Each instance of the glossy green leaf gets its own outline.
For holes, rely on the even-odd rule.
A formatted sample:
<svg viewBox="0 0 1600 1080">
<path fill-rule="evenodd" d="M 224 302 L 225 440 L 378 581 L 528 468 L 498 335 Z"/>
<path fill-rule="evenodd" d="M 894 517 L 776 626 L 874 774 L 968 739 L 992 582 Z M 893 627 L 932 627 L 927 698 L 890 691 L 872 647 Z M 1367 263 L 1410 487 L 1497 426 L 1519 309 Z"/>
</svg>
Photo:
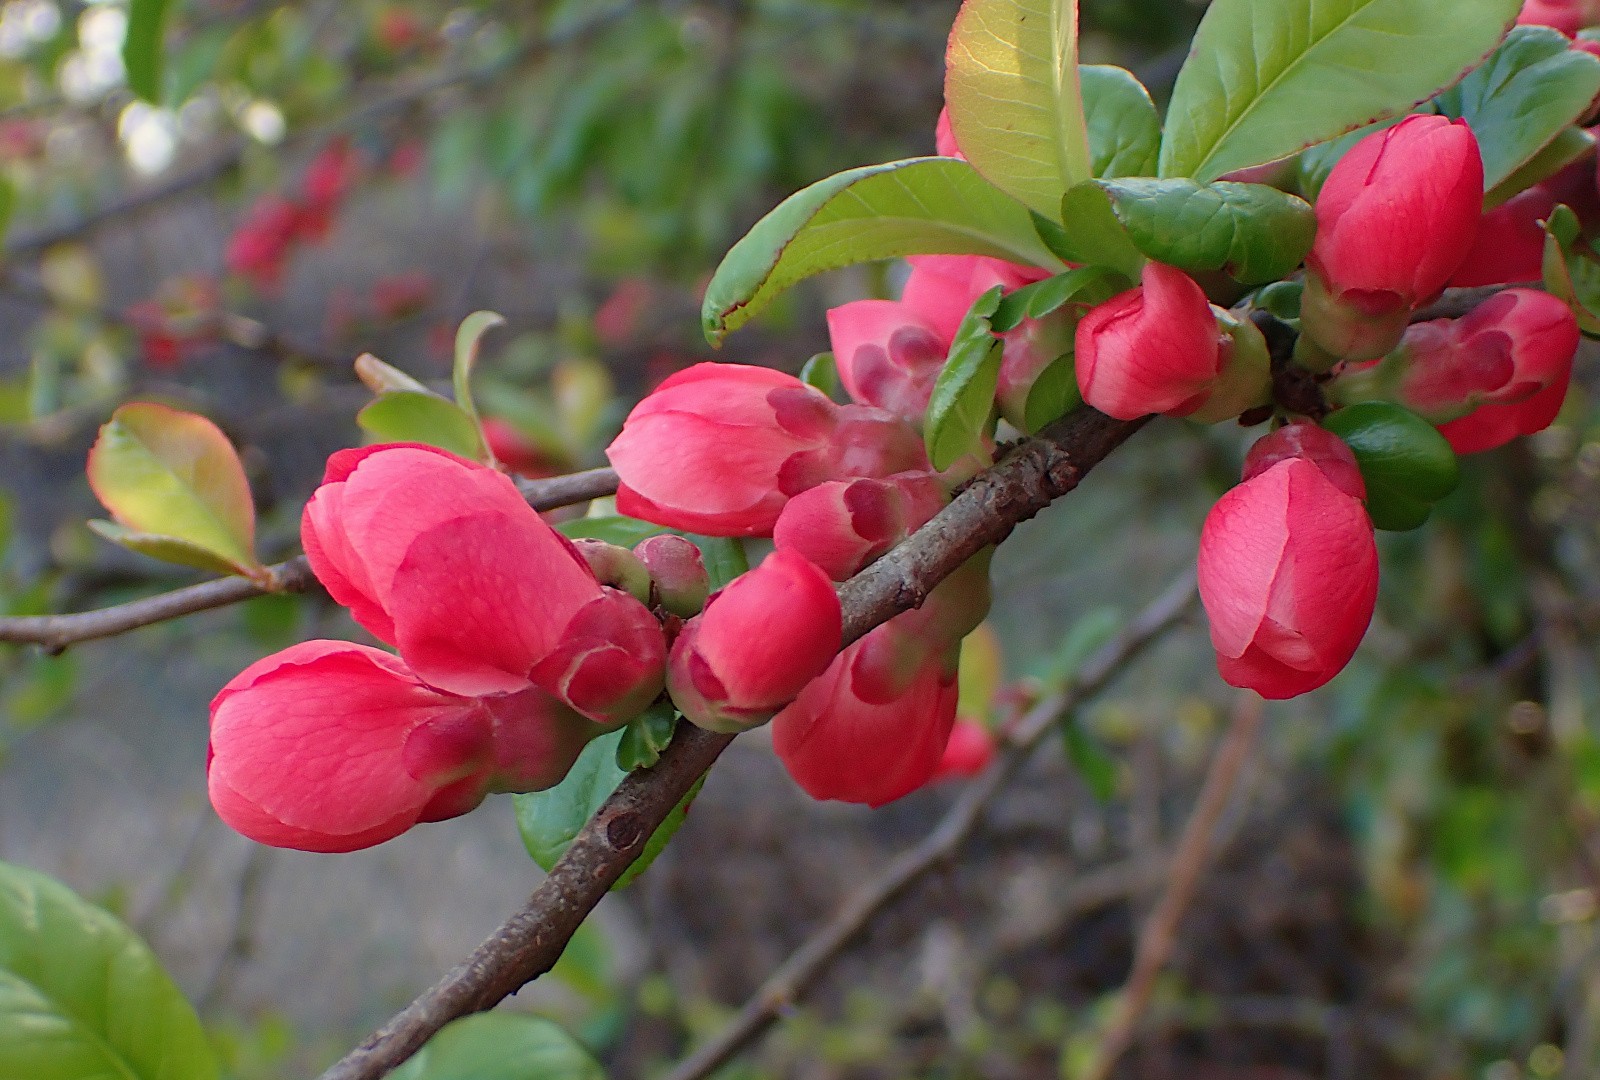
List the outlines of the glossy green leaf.
<svg viewBox="0 0 1600 1080">
<path fill-rule="evenodd" d="M 1092 176 L 1105 178 L 1154 175 L 1158 162 L 1161 138 L 1161 126 L 1159 116 L 1147 90 L 1137 78 L 1123 68 L 1099 65 L 1083 65 L 1079 70 L 1082 96 L 1090 150 Z"/>
<path fill-rule="evenodd" d="M 682 533 L 699 548 L 709 577 L 712 591 L 723 589 L 736 578 L 749 570 L 748 560 L 743 546 L 737 538 L 709 537 L 696 534 Z"/>
<path fill-rule="evenodd" d="M 1041 372 L 1029 390 L 1024 409 L 1025 434 L 1036 434 L 1048 424 L 1065 415 L 1083 402 L 1077 382 L 1073 355 L 1068 354 L 1057 358 Z"/>
<path fill-rule="evenodd" d="M 1492 52 L 1518 13 L 1521 0 L 1212 0 L 1175 85 L 1166 120 L 1159 175 L 1212 180 L 1232 171 L 1280 159 L 1376 120 L 1399 115 L 1455 82 Z"/>
<path fill-rule="evenodd" d="M 1240 282 L 1251 284 L 1272 281 L 1296 270 L 1313 245 L 1317 223 L 1312 206 L 1297 197 L 1264 185 L 1221 181 L 1205 185 L 1185 178 L 1164 179 L 1132 178 L 1099 182 L 1111 199 L 1113 211 L 1134 245 L 1147 257 L 1191 272 L 1225 270 Z"/>
<path fill-rule="evenodd" d="M 831 399 L 838 400 L 842 385 L 839 377 L 835 358 L 833 352 L 823 352 L 810 357 L 802 367 L 799 376 L 801 381 L 820 390 Z"/>
<path fill-rule="evenodd" d="M 713 345 L 748 321 L 781 292 L 809 276 L 857 263 L 920 254 L 959 254 L 982 255 L 1059 270 L 1064 269 L 1035 231 L 1027 208 L 986 181 L 972 166 L 954 158 L 918 158 L 855 169 L 827 178 L 789 197 L 760 221 L 728 252 L 707 288 L 702 309 L 702 326 Z"/>
<path fill-rule="evenodd" d="M 952 128 L 966 158 L 994 185 L 1043 215 L 1055 214 L 1064 192 L 1093 175 L 1079 80 L 1076 0 L 965 0 L 952 27 L 946 57 L 945 95 Z"/>
<path fill-rule="evenodd" d="M 606 1072 L 584 1047 L 556 1023 L 542 1017 L 499 1010 L 460 1018 L 444 1026 L 411 1058 L 389 1075 L 392 1080 L 606 1080 Z"/>
<path fill-rule="evenodd" d="M 1546 290 L 1564 301 L 1574 313 L 1581 331 L 1593 335 L 1600 334 L 1600 266 L 1593 248 L 1581 235 L 1581 225 L 1575 213 L 1566 205 L 1557 205 L 1546 222 L 1546 238 L 1543 259 L 1543 277 Z"/>
<path fill-rule="evenodd" d="M 616 765 L 625 772 L 652 766 L 659 760 L 660 754 L 670 743 L 676 728 L 679 714 L 669 701 L 654 703 L 643 713 L 631 721 L 623 728 L 616 755 Z"/>
<path fill-rule="evenodd" d="M 471 391 L 471 375 L 476 362 L 483 335 L 491 329 L 505 324 L 505 319 L 495 312 L 478 311 L 467 316 L 459 326 L 455 340 L 452 379 L 456 402 L 464 413 L 477 425 L 478 417 Z"/>
<path fill-rule="evenodd" d="M 968 453 L 982 454 L 982 440 L 992 412 L 1003 348 L 992 332 L 990 319 L 1000 303 L 1001 289 L 998 285 L 978 298 L 962 321 L 932 391 L 923 430 L 929 459 L 935 469 L 943 470 Z"/>
<path fill-rule="evenodd" d="M 218 1072 L 199 1020 L 147 946 L 122 922 L 42 873 L 0 862 L 0 1080 L 215 1080 Z"/>
<path fill-rule="evenodd" d="M 1600 90 L 1600 58 L 1570 47 L 1570 40 L 1558 30 L 1543 26 L 1517 26 L 1483 64 L 1433 100 L 1436 110 L 1443 115 L 1466 120 L 1477 139 L 1483 160 L 1486 192 L 1495 188 L 1588 111 Z"/>
<path fill-rule="evenodd" d="M 1052 248 L 1068 262 L 1108 267 L 1135 281 L 1139 280 L 1145 257 L 1134 244 L 1116 216 L 1110 198 L 1100 183 L 1092 181 L 1079 185 L 1068 192 L 1062 202 L 1062 223 L 1059 233 L 1051 234 Z"/>
<path fill-rule="evenodd" d="M 222 574 L 249 574 L 253 568 L 240 565 L 207 549 L 175 537 L 133 530 L 111 521 L 92 519 L 86 523 L 91 530 L 103 538 L 128 549 L 170 563 L 187 566 Z"/>
<path fill-rule="evenodd" d="M 88 459 L 88 477 L 95 494 L 128 533 L 170 538 L 188 549 L 198 549 L 235 573 L 254 573 L 261 569 L 254 555 L 254 508 L 245 474 L 231 443 L 210 420 L 154 403 L 132 403 L 119 408 L 103 427 Z"/>
<path fill-rule="evenodd" d="M 1535 155 L 1504 180 L 1486 193 L 1484 203 L 1485 210 L 1493 209 L 1517 194 L 1547 179 L 1595 149 L 1596 138 L 1585 129 L 1570 125 Z"/>
<path fill-rule="evenodd" d="M 382 442 L 416 442 L 438 447 L 472 460 L 481 459 L 484 455 L 478 426 L 466 412 L 454 403 L 426 391 L 397 391 L 382 394 L 362 409 L 356 418 L 358 425 Z"/>
<path fill-rule="evenodd" d="M 1355 454 L 1367 489 L 1366 506 L 1376 528 L 1403 532 L 1425 523 L 1433 504 L 1450 493 L 1459 482 L 1459 466 L 1449 443 L 1433 425 L 1398 404 L 1371 400 L 1341 408 L 1322 421 L 1322 426 L 1340 437 Z"/>
<path fill-rule="evenodd" d="M 992 330 L 997 333 L 1004 333 L 1014 329 L 1026 319 L 1038 319 L 1050 314 L 1069 302 L 1097 304 L 1130 287 L 1132 283 L 1121 274 L 1102 266 L 1085 266 L 1024 286 L 1004 296 L 991 319 Z"/>
<path fill-rule="evenodd" d="M 161 104 L 164 51 L 164 32 L 168 0 L 131 0 L 122 52 L 128 88 L 141 98 L 155 104 Z"/>
<path fill-rule="evenodd" d="M 589 517 L 561 522 L 554 527 L 569 539 L 591 538 L 630 548 L 648 537 L 672 531 L 662 526 L 621 515 L 609 515 L 600 517 Z"/>
<path fill-rule="evenodd" d="M 524 845 L 536 863 L 549 872 L 585 824 L 629 773 L 617 765 L 618 748 L 625 732 L 623 728 L 591 740 L 561 783 L 544 791 L 513 796 L 515 811 Z M 624 873 L 612 889 L 623 888 L 645 870 L 679 828 L 704 779 L 696 783 L 652 835 L 639 859 Z"/>
</svg>

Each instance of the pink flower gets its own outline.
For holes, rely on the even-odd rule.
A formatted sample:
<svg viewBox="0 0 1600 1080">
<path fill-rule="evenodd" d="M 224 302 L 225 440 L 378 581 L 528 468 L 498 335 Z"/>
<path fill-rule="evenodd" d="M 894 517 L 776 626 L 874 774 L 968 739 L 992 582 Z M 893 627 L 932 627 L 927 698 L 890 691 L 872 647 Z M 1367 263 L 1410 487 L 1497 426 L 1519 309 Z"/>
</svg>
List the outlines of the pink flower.
<svg viewBox="0 0 1600 1080">
<path fill-rule="evenodd" d="M 946 346 L 954 337 L 961 323 L 975 299 L 999 284 L 1005 293 L 1052 276 L 1050 271 L 983 256 L 955 255 L 923 255 L 910 257 L 906 260 L 912 268 L 901 294 L 901 301 L 933 326 Z"/>
<path fill-rule="evenodd" d="M 1466 416 L 1438 426 L 1456 454 L 1472 454 L 1496 448 L 1520 436 L 1534 434 L 1550 426 L 1557 417 L 1565 400 L 1570 381 L 1570 369 L 1568 375 L 1521 403 L 1509 405 L 1483 405 Z"/>
<path fill-rule="evenodd" d="M 1414 325 L 1407 330 L 1400 349 L 1371 369 L 1371 378 L 1399 380 L 1395 399 L 1426 418 L 1439 423 L 1456 419 L 1483 405 L 1517 405 L 1569 378 L 1580 336 L 1575 317 L 1565 303 L 1542 291 L 1515 288 L 1495 295 L 1458 320 L 1441 319 Z"/>
<path fill-rule="evenodd" d="M 919 315 L 910 304 L 885 300 L 860 300 L 827 310 L 830 338 L 841 381 L 852 400 L 884 409 L 914 423 L 919 423 L 927 408 L 935 382 L 947 356 L 951 338 L 943 336 L 931 321 Z"/>
<path fill-rule="evenodd" d="M 1201 597 L 1208 615 L 1220 674 L 1230 685 L 1251 688 L 1270 700 L 1293 697 L 1325 684 L 1348 663 L 1371 621 L 1377 592 L 1378 566 L 1373 527 L 1361 501 L 1366 492 L 1352 453 L 1337 437 L 1305 422 L 1288 426 L 1258 442 L 1247 460 L 1243 482 L 1224 496 L 1209 513 L 1202 532 L 1198 570 Z"/>
<path fill-rule="evenodd" d="M 933 782 L 955 778 L 970 778 L 982 772 L 995 757 L 995 738 L 983 724 L 969 719 L 957 719 L 954 725 L 942 756 L 932 778 Z"/>
<path fill-rule="evenodd" d="M 1182 416 L 1201 408 L 1223 374 L 1218 322 L 1202 289 L 1181 270 L 1151 261 L 1142 271 L 1142 284 L 1090 310 L 1076 329 L 1076 376 L 1085 402 L 1114 418 L 1127 420 L 1154 413 Z"/>
<path fill-rule="evenodd" d="M 1542 223 L 1558 203 L 1570 206 L 1584 222 L 1600 218 L 1600 200 L 1596 193 L 1594 162 L 1586 156 L 1546 180 L 1518 194 L 1482 216 L 1474 244 L 1448 283 L 1453 288 L 1541 280 L 1545 237 Z"/>
<path fill-rule="evenodd" d="M 589 739 L 604 730 L 538 689 L 480 698 L 454 696 L 422 683 L 396 656 L 348 642 L 308 641 L 257 662 L 231 681 L 212 701 L 208 788 L 215 811 L 234 829 L 260 843 L 312 851 L 342 852 L 383 843 L 420 822 L 443 820 L 470 811 L 491 791 L 533 791 L 558 784 Z"/>
<path fill-rule="evenodd" d="M 314 571 L 336 601 L 350 608 L 355 619 L 380 639 L 397 646 L 409 667 L 432 687 L 461 696 L 516 693 L 536 684 L 597 721 L 625 719 L 642 709 L 661 690 L 665 645 L 660 629 L 643 605 L 623 592 L 601 587 L 579 553 L 530 508 L 506 476 L 432 447 L 395 445 L 342 451 L 330 457 L 325 480 L 304 509 L 301 538 Z"/>
<path fill-rule="evenodd" d="M 941 509 L 950 499 L 933 473 L 914 472 L 895 475 L 884 480 L 864 479 L 826 482 L 792 498 L 778 518 L 773 536 L 778 549 L 792 551 L 819 567 L 836 582 L 846 580 L 906 538 Z"/>
<path fill-rule="evenodd" d="M 955 137 L 949 114 L 948 107 L 942 108 L 936 123 L 936 151 L 939 156 L 949 157 L 966 160 L 960 149 Z"/>
<path fill-rule="evenodd" d="M 1596 21 L 1595 5 L 1587 0 L 1526 0 L 1516 22 L 1521 25 L 1540 25 L 1553 27 L 1571 36 Z"/>
<path fill-rule="evenodd" d="M 621 479 L 617 499 L 620 512 L 671 527 L 717 536 L 768 536 L 788 499 L 824 481 L 862 476 L 880 477 L 929 467 L 919 434 L 902 420 L 879 409 L 859 405 L 837 406 L 819 391 L 786 374 L 759 367 L 703 363 L 672 375 L 630 413 L 622 432 L 606 451 Z"/>
<path fill-rule="evenodd" d="M 226 265 L 230 271 L 248 279 L 258 288 L 265 290 L 275 289 L 281 280 L 284 264 L 299 227 L 299 212 L 295 205 L 279 196 L 267 194 L 254 204 L 230 239 L 225 254 Z"/>
<path fill-rule="evenodd" d="M 981 554 L 967 562 L 931 593 L 922 607 L 894 617 L 849 646 L 773 720 L 774 749 L 795 781 L 814 798 L 883 805 L 925 785 L 934 774 L 949 742 L 959 695 L 957 675 L 961 639 L 981 622 L 989 608 L 988 554 Z"/>
<path fill-rule="evenodd" d="M 692 723 L 711 730 L 737 732 L 764 722 L 826 668 L 839 649 L 842 629 L 841 606 L 830 581 L 822 571 L 794 552 L 776 551 L 757 567 L 711 597 L 703 613 L 691 619 L 673 644 L 667 686 L 676 705 Z"/>
</svg>

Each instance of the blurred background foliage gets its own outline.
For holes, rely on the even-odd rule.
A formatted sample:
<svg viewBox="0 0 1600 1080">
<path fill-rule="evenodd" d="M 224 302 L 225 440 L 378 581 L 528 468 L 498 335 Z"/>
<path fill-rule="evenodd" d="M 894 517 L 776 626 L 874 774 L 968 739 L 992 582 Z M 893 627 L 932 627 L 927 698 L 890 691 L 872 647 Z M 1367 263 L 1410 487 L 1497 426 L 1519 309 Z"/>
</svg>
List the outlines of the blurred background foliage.
<svg viewBox="0 0 1600 1080">
<path fill-rule="evenodd" d="M 82 458 L 98 425 L 128 397 L 154 398 L 212 415 L 241 448 L 261 510 L 263 555 L 294 551 L 299 510 L 330 451 L 361 440 L 353 415 L 368 399 L 349 366 L 365 350 L 443 386 L 455 323 L 477 307 L 505 312 L 479 383 L 505 459 L 530 476 L 595 465 L 630 402 L 667 373 L 712 355 L 698 336 L 697 294 L 729 243 L 789 191 L 849 166 L 930 152 L 953 0 L 394 0 L 172 0 L 159 104 L 133 98 L 121 62 L 128 11 L 117 1 L 7 0 L 0 8 L 0 206 L 8 222 L 0 284 L 0 597 L 12 615 L 96 607 L 191 580 L 94 539 Z M 1591 1077 L 1600 1061 L 1600 418 L 1593 346 L 1585 346 L 1568 406 L 1548 432 L 1467 462 L 1466 481 L 1419 532 L 1386 536 L 1380 614 L 1354 666 L 1324 692 L 1272 711 L 1269 743 L 1136 1052 L 1120 1067 L 1125 1077 Z M 353 861 L 345 906 L 304 901 L 329 879 L 297 856 L 272 855 L 276 889 L 259 901 L 268 855 L 220 846 L 199 800 L 205 698 L 247 659 L 306 636 L 356 633 L 325 600 L 278 597 L 54 657 L 7 646 L 0 655 L 0 856 L 56 872 L 140 925 L 201 1005 L 232 1077 L 304 1076 L 454 958 L 391 944 L 451 932 L 448 905 L 422 890 L 381 917 L 362 890 L 395 888 L 390 863 Z M 1074 875 L 1132 865 L 1182 824 L 1229 697 L 1211 670 L 1202 627 L 1190 626 L 1077 718 L 955 869 L 889 917 L 737 1077 L 1058 1076 L 1121 982 L 1152 884 L 1135 880 L 1093 905 L 1072 900 Z M 584 932 L 529 1006 L 561 1020 L 621 1075 L 649 1075 L 718 1023 L 859 878 L 915 839 L 952 796 L 940 787 L 876 814 L 807 805 L 778 776 L 757 735 L 719 769 L 668 855 Z M 1168 423 L 1150 431 L 1001 552 L 988 662 L 996 692 L 963 708 L 999 724 L 1060 656 L 1131 612 L 1192 558 L 1200 519 L 1237 476 L 1248 434 Z M 1084 0 L 1083 59 L 1129 66 L 1163 102 L 1204 5 L 1190 0 Z M 893 290 L 894 266 L 833 274 L 796 291 L 731 342 L 725 358 L 795 369 L 824 345 L 824 307 Z M 71 769 L 117 741 L 124 696 L 183 713 L 141 732 L 140 755 L 181 760 L 187 770 L 121 803 Z M 372 930 L 398 966 L 354 971 L 341 993 L 365 996 L 310 1018 L 287 1003 L 328 971 L 270 926 L 320 942 Z M 459 864 L 479 827 L 515 837 L 506 812 L 486 826 L 432 825 Z M 514 898 L 528 867 L 465 862 L 474 874 L 506 876 Z M 258 901 L 296 914 L 252 929 Z M 132 827 L 127 806 L 181 824 Z M 83 851 L 171 852 L 95 863 Z"/>
</svg>

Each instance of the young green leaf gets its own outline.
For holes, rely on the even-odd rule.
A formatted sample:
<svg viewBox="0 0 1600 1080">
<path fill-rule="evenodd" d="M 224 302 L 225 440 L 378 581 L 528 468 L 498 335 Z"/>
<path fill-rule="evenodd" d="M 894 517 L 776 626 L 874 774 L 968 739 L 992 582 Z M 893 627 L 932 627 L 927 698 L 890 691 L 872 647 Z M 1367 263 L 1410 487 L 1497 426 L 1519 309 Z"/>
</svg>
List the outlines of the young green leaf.
<svg viewBox="0 0 1600 1080">
<path fill-rule="evenodd" d="M 545 791 L 516 795 L 513 799 L 518 824 L 526 850 L 539 866 L 549 872 L 585 824 L 629 773 L 617 765 L 618 750 L 626 729 L 620 729 L 591 740 L 561 783 Z M 652 835 L 639 859 L 624 874 L 612 889 L 622 888 L 643 872 L 664 847 L 681 824 L 703 780 L 696 783 Z"/>
<path fill-rule="evenodd" d="M 1109 196 L 1099 182 L 1089 181 L 1074 187 L 1063 197 L 1061 231 L 1052 245 L 1065 261 L 1112 268 L 1131 280 L 1138 281 L 1146 258 L 1134 244 L 1118 219 Z"/>
<path fill-rule="evenodd" d="M 1354 404 L 1338 410 L 1323 420 L 1322 426 L 1340 437 L 1355 454 L 1366 488 L 1366 506 L 1376 528 L 1400 532 L 1416 528 L 1426 522 L 1433 504 L 1453 491 L 1460 477 L 1457 459 L 1447 440 L 1433 425 L 1401 406 L 1389 402 L 1373 401 Z"/>
<path fill-rule="evenodd" d="M 1486 192 L 1484 203 L 1485 210 L 1492 210 L 1517 194 L 1549 178 L 1585 155 L 1594 152 L 1596 138 L 1586 130 L 1574 125 L 1564 129 L 1547 145 L 1504 180 Z"/>
<path fill-rule="evenodd" d="M 1089 143 L 1079 82 L 1077 0 L 964 0 L 952 27 L 946 58 L 945 95 L 952 127 L 964 155 L 987 180 L 1041 214 L 1055 214 L 1066 190 L 1093 176 Z"/>
<path fill-rule="evenodd" d="M 1582 237 L 1580 223 L 1575 213 L 1565 205 L 1557 205 L 1546 222 L 1546 236 L 1542 267 L 1545 290 L 1567 303 L 1573 312 L 1581 330 L 1590 335 L 1600 334 L 1600 262 L 1596 261 L 1594 250 Z"/>
<path fill-rule="evenodd" d="M 1132 178 L 1098 182 L 1111 199 L 1112 209 L 1134 246 L 1152 259 L 1193 272 L 1223 270 L 1246 285 L 1272 281 L 1296 270 L 1313 245 L 1317 221 L 1312 206 L 1295 196 L 1264 185 L 1227 182 L 1203 184 L 1184 178 L 1164 179 Z"/>
<path fill-rule="evenodd" d="M 1377 120 L 1399 115 L 1458 80 L 1494 50 L 1519 11 L 1521 0 L 1213 0 L 1201 23 L 1172 93 L 1160 157 L 1159 176 L 1213 180 L 1232 171 L 1273 161 Z"/>
<path fill-rule="evenodd" d="M 569 539 L 591 538 L 630 548 L 648 537 L 672 531 L 663 526 L 621 515 L 608 515 L 600 517 L 587 517 L 558 523 L 555 528 Z"/>
<path fill-rule="evenodd" d="M 578 1041 L 553 1021 L 538 1016 L 501 1011 L 464 1016 L 442 1027 L 415 1055 L 389 1075 L 391 1080 L 606 1080 L 606 1071 Z"/>
<path fill-rule="evenodd" d="M 991 319 L 993 332 L 1005 333 L 1016 328 L 1026 319 L 1038 319 L 1050 314 L 1069 302 L 1097 304 L 1130 287 L 1131 283 L 1123 275 L 1103 266 L 1085 266 L 1022 287 L 1003 297 Z"/>
<path fill-rule="evenodd" d="M 658 761 L 661 753 L 670 744 L 680 715 L 669 702 L 657 702 L 627 724 L 617 747 L 616 765 L 625 772 L 652 766 Z"/>
<path fill-rule="evenodd" d="M 477 425 L 478 417 L 471 393 L 471 374 L 476 361 L 482 337 L 488 330 L 505 324 L 505 319 L 496 313 L 485 311 L 478 311 L 467 316 L 459 326 L 454 347 L 453 386 L 457 405 Z"/>
<path fill-rule="evenodd" d="M 823 352 L 813 356 L 803 365 L 799 375 L 801 381 L 820 390 L 831 399 L 838 400 L 841 386 L 835 358 L 833 352 Z"/>
<path fill-rule="evenodd" d="M 169 0 L 131 0 L 122 52 L 128 87 L 141 98 L 154 104 L 161 104 L 162 98 L 165 17 Z"/>
<path fill-rule="evenodd" d="M 1059 270 L 1064 268 L 1037 234 L 1027 208 L 983 179 L 969 163 L 947 158 L 919 158 L 850 170 L 822 180 L 788 198 L 753 227 L 724 257 L 705 293 L 701 319 L 707 339 L 714 345 L 753 317 L 785 289 L 817 273 L 862 262 L 922 254 L 959 254 L 982 255 Z"/>
<path fill-rule="evenodd" d="M 1119 66 L 1085 65 L 1078 68 L 1091 157 L 1091 169 L 1093 177 L 1154 176 L 1158 163 L 1161 135 L 1160 119 L 1148 92 L 1135 76 Z"/>
<path fill-rule="evenodd" d="M 197 1016 L 146 945 L 122 922 L 45 875 L 12 864 L 0 863 L 0 1075 L 10 1080 L 79 1080 L 90 1076 L 124 1080 L 214 1080 L 219 1073 Z"/>
<path fill-rule="evenodd" d="M 138 536 L 142 541 L 164 538 L 174 542 L 171 546 L 147 545 L 147 554 L 203 552 L 209 568 L 254 576 L 263 571 L 254 554 L 254 507 L 241 463 L 225 435 L 208 419 L 153 403 L 133 403 L 120 407 L 102 428 L 88 459 L 88 476 L 92 489 L 123 529 L 111 529 L 118 542 Z M 190 557 L 173 560 L 195 566 Z"/>
<path fill-rule="evenodd" d="M 478 426 L 464 410 L 452 402 L 424 390 L 387 392 L 372 401 L 357 414 L 357 424 L 383 442 L 417 442 L 445 449 L 471 460 L 480 460 L 486 455 Z"/>
<path fill-rule="evenodd" d="M 736 578 L 750 569 L 744 548 L 738 538 L 709 537 L 696 534 L 681 533 L 699 548 L 710 580 L 710 586 L 713 592 L 724 588 Z"/>
<path fill-rule="evenodd" d="M 1068 758 L 1097 801 L 1107 804 L 1116 794 L 1119 786 L 1120 772 L 1117 762 L 1092 735 L 1086 732 L 1075 713 L 1062 721 L 1062 731 Z"/>
<path fill-rule="evenodd" d="M 1544 26 L 1516 26 L 1486 62 L 1434 99 L 1434 106 L 1441 115 L 1466 120 L 1476 137 L 1483 158 L 1485 191 L 1493 190 L 1586 113 L 1600 91 L 1600 58 L 1570 47 L 1570 40 L 1560 31 Z"/>
<path fill-rule="evenodd" d="M 358 377 L 375 395 L 401 391 L 432 393 L 425 385 L 370 353 L 362 353 L 354 363 L 354 369 Z"/>
<path fill-rule="evenodd" d="M 1076 378 L 1074 356 L 1066 353 L 1055 360 L 1041 372 L 1030 389 L 1024 407 L 1025 434 L 1036 434 L 1048 424 L 1063 416 L 1083 402 Z"/>
<path fill-rule="evenodd" d="M 925 423 L 925 440 L 929 458 L 935 469 L 943 470 L 968 453 L 982 454 L 982 440 L 992 412 L 1003 346 L 993 335 L 990 320 L 1000 301 L 1001 289 L 998 285 L 978 298 L 962 321 L 932 391 Z"/>
</svg>

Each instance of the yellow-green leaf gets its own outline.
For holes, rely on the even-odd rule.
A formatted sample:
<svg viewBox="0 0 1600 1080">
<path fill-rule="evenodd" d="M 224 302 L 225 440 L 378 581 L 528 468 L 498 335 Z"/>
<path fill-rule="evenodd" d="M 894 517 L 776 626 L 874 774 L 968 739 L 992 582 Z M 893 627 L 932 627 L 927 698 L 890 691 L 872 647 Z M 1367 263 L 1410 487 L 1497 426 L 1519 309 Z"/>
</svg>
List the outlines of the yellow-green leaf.
<svg viewBox="0 0 1600 1080">
<path fill-rule="evenodd" d="M 357 413 L 357 424 L 383 442 L 415 442 L 443 448 L 468 459 L 478 460 L 486 456 L 477 423 L 460 406 L 424 390 L 390 392 L 382 394 Z"/>
<path fill-rule="evenodd" d="M 254 508 L 243 468 L 228 438 L 208 419 L 154 403 L 135 403 L 121 406 L 102 430 L 89 456 L 88 477 L 94 492 L 120 525 L 132 534 L 166 538 L 207 553 L 239 573 L 260 568 L 254 554 Z M 174 561 L 195 565 L 187 558 Z"/>
</svg>

